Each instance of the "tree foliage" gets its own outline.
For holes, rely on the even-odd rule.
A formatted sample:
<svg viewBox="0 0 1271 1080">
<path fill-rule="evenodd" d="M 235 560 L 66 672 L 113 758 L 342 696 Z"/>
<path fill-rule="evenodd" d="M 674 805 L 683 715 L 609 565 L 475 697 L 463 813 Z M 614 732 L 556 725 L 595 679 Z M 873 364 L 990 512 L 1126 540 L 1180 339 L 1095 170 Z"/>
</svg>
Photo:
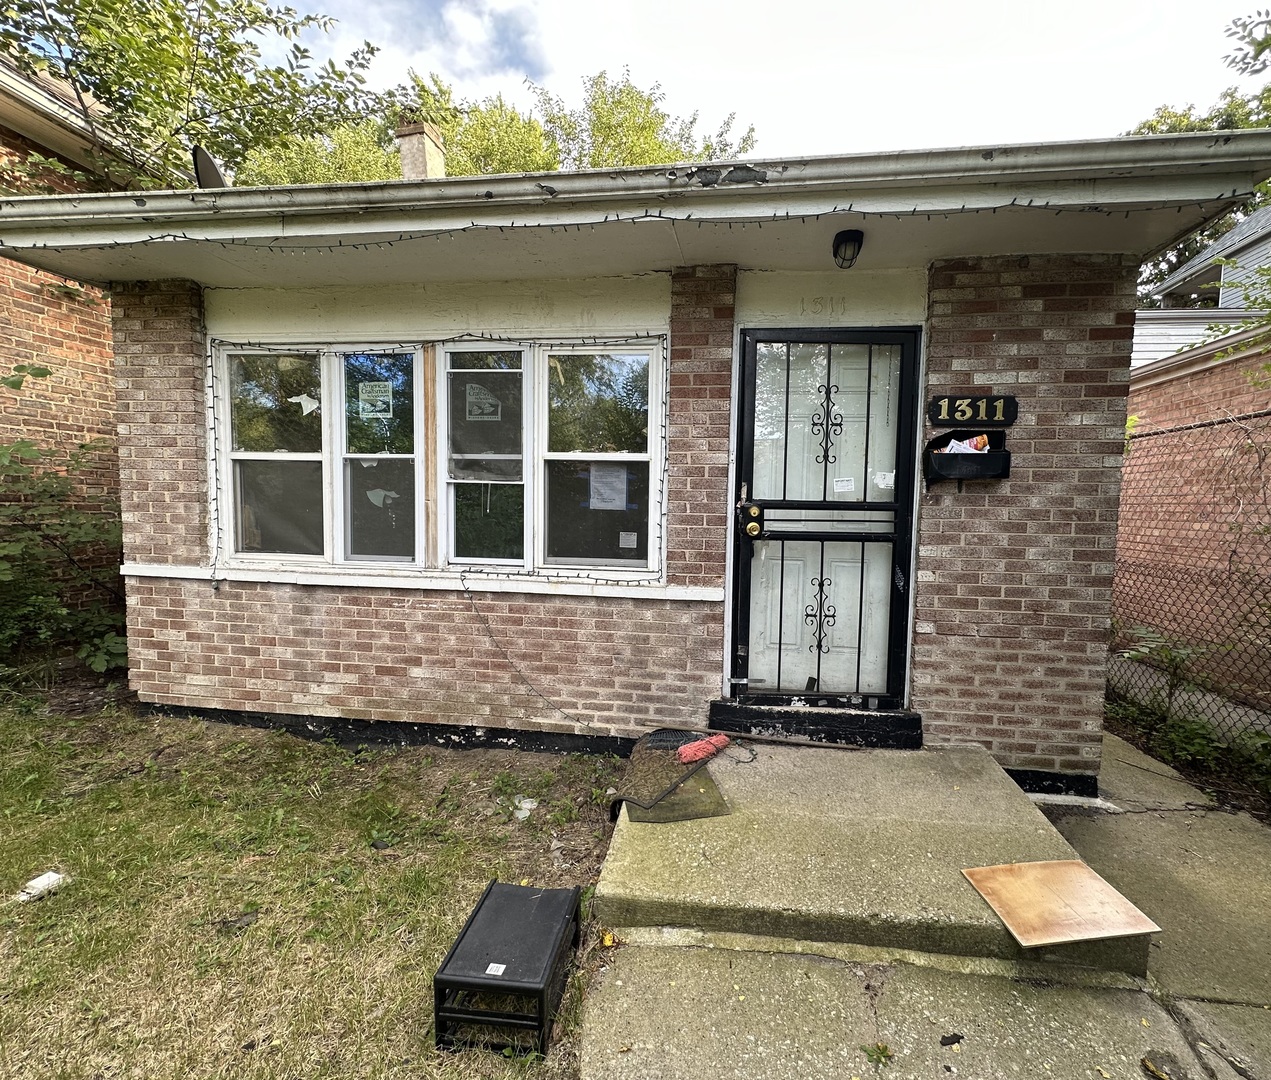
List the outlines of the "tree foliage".
<svg viewBox="0 0 1271 1080">
<path fill-rule="evenodd" d="M 447 175 L 466 176 L 551 171 L 559 168 L 559 156 L 550 144 L 543 126 L 530 115 L 522 113 L 498 95 L 477 102 L 455 101 L 453 88 L 434 73 L 426 80 L 412 70 L 410 83 L 386 95 L 401 123 L 429 122 L 439 129 L 445 149 Z"/>
<path fill-rule="evenodd" d="M 26 439 L 0 446 L 0 487 L 6 494 L 0 502 L 0 685 L 19 679 L 26 664 L 48 650 L 72 647 L 88 665 L 99 672 L 124 664 L 123 598 L 119 593 L 120 521 L 118 513 L 82 503 L 78 480 L 104 450 L 103 443 L 89 443 L 65 453 L 40 448 Z"/>
<path fill-rule="evenodd" d="M 1271 66 L 1271 58 L 1267 55 L 1271 50 L 1271 10 L 1258 10 L 1254 15 L 1236 17 L 1227 28 L 1226 36 L 1235 39 L 1236 45 L 1231 54 L 1224 58 L 1229 66 L 1246 75 L 1259 74 Z"/>
<path fill-rule="evenodd" d="M 263 185 L 320 184 L 368 181 L 383 181 L 401 178 L 400 157 L 388 123 L 375 118 L 368 118 L 360 122 L 338 125 L 326 133 L 305 138 L 289 137 L 277 145 L 256 147 L 248 152 L 233 178 L 237 186 Z"/>
<path fill-rule="evenodd" d="M 665 97 L 657 83 L 647 91 L 636 86 L 625 69 L 620 80 L 610 80 L 605 71 L 584 79 L 584 96 L 582 106 L 570 109 L 562 99 L 537 86 L 531 87 L 550 143 L 554 146 L 564 169 L 595 169 L 721 159 L 738 156 L 751 150 L 756 142 L 753 125 L 734 143 L 730 137 L 736 114 L 730 114 L 713 135 L 697 136 L 697 112 L 686 118 L 672 117 L 661 107 Z"/>
<path fill-rule="evenodd" d="M 727 158 L 748 152 L 756 144 L 753 126 L 734 142 L 730 137 L 735 117 L 730 115 L 713 135 L 698 136 L 696 112 L 687 118 L 674 118 L 661 107 L 664 97 L 658 84 L 645 91 L 634 84 L 625 70 L 621 79 L 612 81 L 604 71 L 585 79 L 582 104 L 572 108 L 561 98 L 531 83 L 536 108 L 524 114 L 497 95 L 478 102 L 455 101 L 453 90 L 434 73 L 427 81 L 413 72 L 411 83 L 389 94 L 404 122 L 427 121 L 439 127 L 446 147 L 447 174 L 456 176 L 648 165 Z"/>
<path fill-rule="evenodd" d="M 1227 89 L 1207 111 L 1198 111 L 1194 103 L 1183 106 L 1162 105 L 1148 118 L 1125 134 L 1132 135 L 1151 135 L 1271 127 L 1271 83 L 1244 95 L 1235 87 Z M 1157 306 L 1151 293 L 1174 272 L 1227 232 L 1249 213 L 1271 201 L 1271 185 L 1261 184 L 1245 204 L 1145 263 L 1140 278 L 1140 300 L 1146 306 Z M 1257 75 L 1271 65 L 1271 11 L 1258 11 L 1255 15 L 1233 19 L 1225 34 L 1237 44 L 1225 59 L 1227 64 L 1243 75 Z"/>
<path fill-rule="evenodd" d="M 0 14 L 0 43 L 23 72 L 32 76 L 45 73 L 66 84 L 93 139 L 94 170 L 108 187 L 187 186 L 191 146 L 198 143 L 232 171 L 253 151 L 329 131 L 357 116 L 371 99 L 364 87 L 364 73 L 376 49 L 366 43 L 341 65 L 331 60 L 318 66 L 298 39 L 305 30 L 329 31 L 332 20 L 255 0 L 8 0 Z M 266 63 L 264 53 L 283 49 L 281 63 Z"/>
</svg>

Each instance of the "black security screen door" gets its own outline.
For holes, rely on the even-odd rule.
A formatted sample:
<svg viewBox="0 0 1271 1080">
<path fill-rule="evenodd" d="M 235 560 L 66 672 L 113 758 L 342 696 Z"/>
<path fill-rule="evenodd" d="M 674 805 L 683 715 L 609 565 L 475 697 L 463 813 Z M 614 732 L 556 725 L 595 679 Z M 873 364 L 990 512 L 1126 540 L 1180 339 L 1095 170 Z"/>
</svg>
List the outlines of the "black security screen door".
<svg viewBox="0 0 1271 1080">
<path fill-rule="evenodd" d="M 893 709 L 903 707 L 912 542 L 914 462 L 919 330 L 743 330 L 742 398 L 739 411 L 739 479 L 735 573 L 733 694 L 744 702 L 830 704 L 854 708 Z"/>
</svg>

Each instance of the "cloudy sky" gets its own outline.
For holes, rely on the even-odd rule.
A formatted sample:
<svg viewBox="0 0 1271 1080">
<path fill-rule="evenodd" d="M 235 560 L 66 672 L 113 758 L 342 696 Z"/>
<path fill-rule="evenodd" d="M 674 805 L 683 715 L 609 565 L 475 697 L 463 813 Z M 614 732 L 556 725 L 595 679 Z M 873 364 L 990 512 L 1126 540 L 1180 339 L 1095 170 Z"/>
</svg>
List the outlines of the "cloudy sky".
<svg viewBox="0 0 1271 1080">
<path fill-rule="evenodd" d="M 617 76 L 625 66 L 642 88 L 659 83 L 673 115 L 700 114 L 699 131 L 711 130 L 735 111 L 738 131 L 753 123 L 759 140 L 753 156 L 775 157 L 1115 136 L 1145 118 L 1160 104 L 1211 106 L 1228 85 L 1250 92 L 1262 79 L 1242 79 L 1222 63 L 1230 47 L 1223 31 L 1232 17 L 1254 11 L 1239 0 L 833 0 L 640 0 L 308 0 L 295 6 L 334 15 L 340 24 L 323 48 L 345 53 L 364 38 L 381 47 L 371 79 L 378 87 L 402 81 L 408 68 L 441 74 L 462 98 L 479 99 L 497 93 L 528 109 L 527 79 L 577 104 L 583 77 L 604 69 Z"/>
</svg>

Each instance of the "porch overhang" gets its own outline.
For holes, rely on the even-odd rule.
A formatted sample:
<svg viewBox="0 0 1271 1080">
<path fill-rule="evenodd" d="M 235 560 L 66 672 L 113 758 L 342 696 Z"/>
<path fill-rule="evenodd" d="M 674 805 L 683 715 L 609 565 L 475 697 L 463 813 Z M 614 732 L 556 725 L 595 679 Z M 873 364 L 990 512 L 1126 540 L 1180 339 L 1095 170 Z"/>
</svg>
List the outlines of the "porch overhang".
<svg viewBox="0 0 1271 1080">
<path fill-rule="evenodd" d="M 935 259 L 983 255 L 1080 252 L 1148 255 L 1242 202 L 1271 171 L 1271 129 L 1032 145 L 998 146 L 767 161 L 362 184 L 123 193 L 6 199 L 0 205 L 0 254 L 59 274 L 97 283 L 179 278 L 209 286 L 258 288 L 608 276 L 664 271 L 678 265 L 735 264 L 746 270 L 815 271 L 832 269 L 831 237 L 843 228 L 860 228 L 867 238 L 854 273 L 927 265 Z"/>
</svg>

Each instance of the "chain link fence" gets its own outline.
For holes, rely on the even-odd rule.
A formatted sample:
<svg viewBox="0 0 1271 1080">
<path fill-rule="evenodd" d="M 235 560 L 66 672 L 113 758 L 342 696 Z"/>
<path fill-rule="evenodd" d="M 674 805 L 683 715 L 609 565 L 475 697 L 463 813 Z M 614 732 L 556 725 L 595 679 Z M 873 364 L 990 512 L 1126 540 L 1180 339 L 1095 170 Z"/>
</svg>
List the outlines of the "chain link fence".
<svg viewBox="0 0 1271 1080">
<path fill-rule="evenodd" d="M 1177 722 L 1206 726 L 1222 743 L 1261 745 L 1271 730 L 1271 410 L 1267 409 L 1169 428 L 1138 431 L 1129 437 L 1123 479 L 1113 602 L 1113 652 L 1108 685 L 1114 699 L 1141 711 L 1148 728 Z"/>
</svg>

